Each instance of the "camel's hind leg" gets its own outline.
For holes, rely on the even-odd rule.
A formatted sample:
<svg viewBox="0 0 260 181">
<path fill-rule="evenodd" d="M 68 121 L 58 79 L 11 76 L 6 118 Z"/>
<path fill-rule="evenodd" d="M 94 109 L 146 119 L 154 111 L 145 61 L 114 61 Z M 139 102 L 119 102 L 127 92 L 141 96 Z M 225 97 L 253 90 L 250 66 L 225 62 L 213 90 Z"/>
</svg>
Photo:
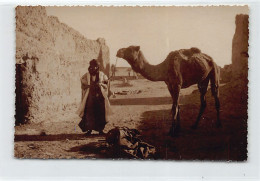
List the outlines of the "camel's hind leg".
<svg viewBox="0 0 260 181">
<path fill-rule="evenodd" d="M 180 109 L 178 103 L 179 105 L 179 94 L 181 87 L 180 85 L 172 85 L 168 83 L 166 83 L 168 87 L 170 93 L 172 97 L 173 102 L 172 107 L 172 118 L 173 120 L 172 125 L 169 131 L 169 135 L 172 136 L 178 136 L 180 129 Z"/>
<path fill-rule="evenodd" d="M 192 127 L 190 128 L 195 129 L 197 128 L 202 115 L 206 107 L 206 96 L 205 96 L 206 94 L 209 81 L 209 77 L 207 77 L 207 78 L 198 84 L 198 86 L 200 94 L 201 105 L 200 108 L 199 113 L 195 122 L 192 126 Z"/>
<path fill-rule="evenodd" d="M 215 105 L 217 113 L 217 119 L 216 126 L 218 127 L 222 127 L 222 125 L 220 119 L 220 109 L 219 92 L 219 79 L 220 75 L 218 67 L 217 67 L 215 63 L 214 65 L 215 65 L 213 70 L 212 70 L 210 74 L 211 90 L 212 94 L 214 97 L 215 101 Z"/>
</svg>

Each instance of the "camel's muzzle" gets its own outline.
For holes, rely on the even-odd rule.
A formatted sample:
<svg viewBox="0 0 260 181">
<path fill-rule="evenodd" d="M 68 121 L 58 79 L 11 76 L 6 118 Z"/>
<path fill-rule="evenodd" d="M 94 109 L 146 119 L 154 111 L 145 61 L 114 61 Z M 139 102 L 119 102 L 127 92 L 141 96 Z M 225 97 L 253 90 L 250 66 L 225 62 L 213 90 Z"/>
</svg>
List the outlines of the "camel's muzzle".
<svg viewBox="0 0 260 181">
<path fill-rule="evenodd" d="M 116 57 L 121 58 L 123 58 L 124 54 L 124 48 L 120 49 L 117 51 L 117 53 Z"/>
</svg>

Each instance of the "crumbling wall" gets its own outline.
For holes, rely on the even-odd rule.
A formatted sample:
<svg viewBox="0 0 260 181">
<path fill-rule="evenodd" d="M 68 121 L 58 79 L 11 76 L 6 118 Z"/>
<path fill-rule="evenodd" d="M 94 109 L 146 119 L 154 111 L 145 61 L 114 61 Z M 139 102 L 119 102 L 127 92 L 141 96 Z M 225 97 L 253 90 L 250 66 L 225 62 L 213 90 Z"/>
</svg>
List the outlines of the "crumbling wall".
<svg viewBox="0 0 260 181">
<path fill-rule="evenodd" d="M 249 42 L 248 44 L 249 36 L 249 28 L 248 30 L 249 22 L 249 15 L 240 14 L 238 16 L 237 14 L 235 21 L 236 27 L 232 42 L 232 62 L 230 65 L 226 65 L 222 68 L 221 69 L 221 81 L 224 83 L 232 81 L 242 81 L 247 83 L 248 71 L 248 56 L 249 58 L 248 52 Z"/>
<path fill-rule="evenodd" d="M 65 111 L 71 106 L 75 106 L 79 104 L 81 95 L 80 77 L 87 72 L 89 61 L 93 59 L 98 59 L 101 64 L 101 68 L 108 76 L 109 72 L 109 49 L 104 39 L 100 38 L 96 40 L 91 40 L 87 39 L 77 31 L 60 22 L 57 17 L 47 16 L 46 11 L 44 7 L 26 7 L 18 6 L 16 9 L 16 123 L 22 123 L 28 120 L 37 121 L 42 121 L 53 116 L 59 112 L 61 117 Z"/>
<path fill-rule="evenodd" d="M 232 43 L 232 75 L 233 79 L 242 79 L 246 78 L 247 80 L 248 70 L 248 48 L 249 42 L 248 44 L 249 35 L 249 31 L 248 27 L 249 23 L 249 16 L 247 15 L 241 14 L 236 16 L 236 28 Z"/>
<path fill-rule="evenodd" d="M 226 65 L 222 68 L 220 68 L 221 83 L 226 83 L 231 81 L 232 79 L 232 65 L 230 64 L 231 65 Z"/>
<path fill-rule="evenodd" d="M 225 97 L 225 102 L 220 103 L 225 107 L 229 107 L 228 112 L 233 112 L 237 115 L 240 115 L 245 121 L 245 127 L 247 124 L 247 120 L 248 98 L 248 85 L 247 87 L 248 81 L 248 40 L 249 36 L 248 27 L 248 15 L 237 15 L 235 23 L 236 23 L 236 28 L 235 33 L 233 38 L 232 51 L 232 64 L 224 67 L 222 70 L 222 76 L 226 74 L 226 78 L 230 77 L 226 85 L 220 88 L 221 95 Z M 231 73 L 229 72 L 231 68 Z"/>
</svg>

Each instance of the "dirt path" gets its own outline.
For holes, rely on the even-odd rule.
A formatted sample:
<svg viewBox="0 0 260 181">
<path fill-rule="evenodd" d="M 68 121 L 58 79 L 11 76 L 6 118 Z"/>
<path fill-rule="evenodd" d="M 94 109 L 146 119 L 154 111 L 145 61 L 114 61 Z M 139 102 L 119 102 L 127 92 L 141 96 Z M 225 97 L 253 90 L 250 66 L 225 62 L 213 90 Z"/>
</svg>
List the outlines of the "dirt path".
<svg viewBox="0 0 260 181">
<path fill-rule="evenodd" d="M 199 107 L 199 94 L 195 86 L 182 90 L 180 99 L 181 107 L 181 122 L 182 128 L 180 137 L 172 138 L 167 135 L 171 122 L 170 107 L 171 109 L 171 98 L 164 82 L 153 82 L 142 79 L 140 80 L 132 80 L 127 86 L 120 81 L 113 81 L 111 84 L 111 89 L 120 94 L 116 94 L 116 98 L 111 98 L 111 103 L 114 114 L 109 118 L 109 122 L 105 128 L 105 132 L 117 126 L 124 126 L 137 129 L 141 132 L 142 139 L 152 145 L 156 147 L 158 154 L 157 159 L 194 160 L 194 159 L 207 160 L 246 160 L 247 128 L 246 104 L 238 105 L 236 99 L 229 95 L 225 95 L 226 91 L 220 95 L 221 99 L 221 103 L 225 102 L 221 109 L 221 117 L 223 124 L 223 128 L 219 129 L 215 128 L 216 112 L 214 106 L 214 102 L 208 91 L 207 98 L 208 106 L 197 130 L 191 130 L 190 127 L 195 120 Z M 84 136 L 77 125 L 80 120 L 75 114 L 76 105 L 66 109 L 66 119 L 62 120 L 58 119 L 46 120 L 40 123 L 33 123 L 25 125 L 16 126 L 15 145 L 15 157 L 22 158 L 125 158 L 124 155 L 114 155 L 108 148 L 103 137 L 94 132 L 91 136 Z M 223 91 L 231 87 L 223 86 Z M 234 103 L 226 102 L 233 99 Z"/>
</svg>

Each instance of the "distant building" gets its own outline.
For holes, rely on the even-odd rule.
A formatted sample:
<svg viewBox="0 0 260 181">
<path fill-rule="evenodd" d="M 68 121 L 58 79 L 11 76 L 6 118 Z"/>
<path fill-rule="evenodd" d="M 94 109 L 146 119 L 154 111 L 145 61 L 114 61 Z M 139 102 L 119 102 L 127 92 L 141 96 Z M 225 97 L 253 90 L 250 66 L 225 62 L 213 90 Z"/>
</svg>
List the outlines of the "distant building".
<svg viewBox="0 0 260 181">
<path fill-rule="evenodd" d="M 116 67 L 115 73 L 115 77 L 116 79 L 121 78 L 129 78 L 134 79 L 132 78 L 136 79 L 143 78 L 140 74 L 135 72 L 136 71 L 133 71 L 131 67 Z"/>
</svg>

